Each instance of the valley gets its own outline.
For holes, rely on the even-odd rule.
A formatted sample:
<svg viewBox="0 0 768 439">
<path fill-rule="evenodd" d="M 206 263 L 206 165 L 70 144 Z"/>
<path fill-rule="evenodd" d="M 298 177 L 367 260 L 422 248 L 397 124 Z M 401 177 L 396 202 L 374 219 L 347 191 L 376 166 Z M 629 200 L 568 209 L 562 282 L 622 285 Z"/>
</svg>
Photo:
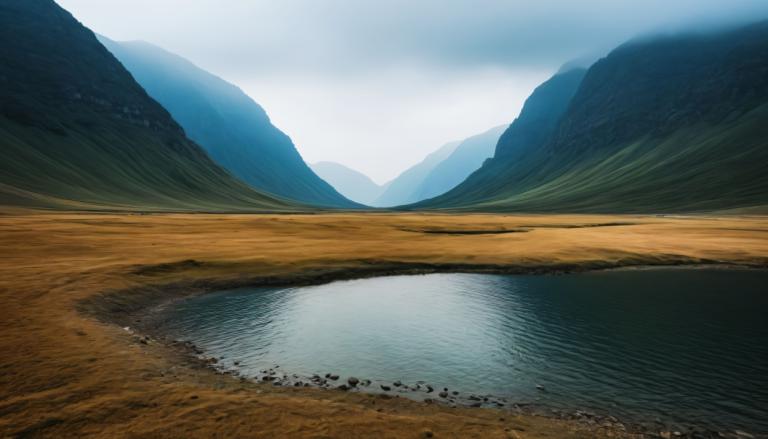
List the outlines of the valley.
<svg viewBox="0 0 768 439">
<path fill-rule="evenodd" d="M 578 438 L 747 439 L 768 437 L 765 401 L 768 397 L 767 347 L 768 197 L 768 8 L 715 0 L 691 23 L 691 9 L 629 1 L 608 9 L 602 2 L 562 2 L 556 7 L 506 2 L 399 5 L 395 2 L 332 2 L 325 8 L 285 1 L 219 2 L 166 0 L 149 9 L 133 3 L 68 0 L 0 0 L 0 437 L 19 438 Z"/>
</svg>

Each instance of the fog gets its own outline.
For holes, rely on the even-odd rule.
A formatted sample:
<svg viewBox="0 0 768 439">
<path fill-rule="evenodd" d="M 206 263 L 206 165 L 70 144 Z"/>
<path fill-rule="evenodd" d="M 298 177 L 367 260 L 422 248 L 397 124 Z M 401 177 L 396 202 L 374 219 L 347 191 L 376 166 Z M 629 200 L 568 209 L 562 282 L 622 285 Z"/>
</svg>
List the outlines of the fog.
<svg viewBox="0 0 768 439">
<path fill-rule="evenodd" d="M 143 40 L 159 45 L 240 86 L 266 109 L 275 124 L 292 137 L 307 162 L 334 161 L 356 168 L 380 182 L 388 180 L 442 144 L 476 134 L 494 126 L 513 121 L 530 91 L 572 58 L 603 55 L 614 46 L 637 35 L 691 28 L 706 28 L 768 17 L 768 2 L 761 0 L 665 0 L 628 1 L 590 0 L 578 2 L 567 0 L 512 1 L 394 0 L 383 2 L 351 0 L 278 1 L 204 0 L 58 0 L 60 4 L 95 31 L 117 40 Z"/>
</svg>

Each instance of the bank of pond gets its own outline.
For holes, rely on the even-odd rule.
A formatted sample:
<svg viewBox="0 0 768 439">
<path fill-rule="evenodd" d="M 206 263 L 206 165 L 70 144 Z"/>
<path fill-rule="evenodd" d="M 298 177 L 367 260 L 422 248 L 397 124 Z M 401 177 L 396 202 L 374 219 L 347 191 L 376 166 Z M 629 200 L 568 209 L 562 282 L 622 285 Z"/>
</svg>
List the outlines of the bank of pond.
<svg viewBox="0 0 768 439">
<path fill-rule="evenodd" d="M 216 368 L 233 371 L 245 377 L 285 386 L 311 386 L 387 394 L 452 405 L 484 406 L 635 428 L 674 432 L 713 431 L 761 435 L 768 433 L 768 272 L 759 270 L 689 269 L 642 269 L 555 275 L 438 274 L 382 277 L 298 287 L 255 287 L 216 292 L 187 299 L 164 311 L 162 329 L 170 337 L 192 343 L 206 356 L 216 358 Z"/>
</svg>

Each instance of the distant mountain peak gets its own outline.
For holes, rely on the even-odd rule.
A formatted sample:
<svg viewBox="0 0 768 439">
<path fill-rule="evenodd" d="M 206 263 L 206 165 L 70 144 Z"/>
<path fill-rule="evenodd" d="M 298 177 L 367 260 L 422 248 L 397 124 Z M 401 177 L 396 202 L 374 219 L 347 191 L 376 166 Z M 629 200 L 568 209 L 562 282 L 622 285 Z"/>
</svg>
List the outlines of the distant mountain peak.
<svg viewBox="0 0 768 439">
<path fill-rule="evenodd" d="M 310 165 L 314 172 L 319 176 L 332 185 L 335 189 L 348 198 L 356 202 L 367 205 L 373 205 L 377 197 L 386 189 L 387 185 L 379 185 L 366 175 L 345 165 L 336 162 L 326 161 L 321 161 Z"/>
</svg>

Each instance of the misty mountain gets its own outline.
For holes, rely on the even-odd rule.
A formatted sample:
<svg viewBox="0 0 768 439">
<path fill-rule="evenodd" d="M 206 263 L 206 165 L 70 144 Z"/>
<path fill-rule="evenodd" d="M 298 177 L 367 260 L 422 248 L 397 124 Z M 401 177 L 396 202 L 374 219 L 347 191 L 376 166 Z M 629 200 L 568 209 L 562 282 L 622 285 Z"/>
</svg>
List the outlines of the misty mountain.
<svg viewBox="0 0 768 439">
<path fill-rule="evenodd" d="M 500 135 L 505 130 L 506 126 L 500 126 L 458 142 L 450 142 L 429 155 L 421 162 L 408 169 L 390 182 L 384 192 L 372 205 L 380 207 L 387 207 L 398 206 L 413 203 L 440 195 L 455 187 L 481 166 L 485 160 L 492 157 Z"/>
<path fill-rule="evenodd" d="M 691 33 L 636 39 L 617 48 L 590 67 L 554 128 L 546 123 L 524 134 L 513 132 L 514 123 L 501 139 L 494 158 L 453 191 L 417 206 L 422 207 L 509 211 L 671 212 L 734 209 L 768 205 L 768 82 L 768 21 L 748 26 L 708 33 Z M 522 113 L 532 108 L 532 95 Z"/>
<path fill-rule="evenodd" d="M 355 206 L 314 173 L 303 160 L 289 137 L 272 124 L 264 109 L 234 85 L 196 66 L 185 59 L 146 42 L 115 42 L 100 36 L 101 42 L 118 58 L 150 95 L 166 108 L 184 129 L 188 136 L 204 148 L 213 160 L 253 187 L 282 197 L 320 206 L 351 207 Z"/>
<path fill-rule="evenodd" d="M 435 199 L 435 203 L 460 204 L 491 197 L 515 184 L 513 173 L 518 169 L 517 164 L 525 157 L 529 157 L 553 137 L 558 124 L 566 111 L 583 78 L 586 73 L 586 69 L 579 68 L 568 70 L 564 68 L 552 77 L 536 88 L 526 100 L 520 114 L 500 136 L 492 159 L 485 162 L 482 167 L 454 190 L 440 197 L 440 201 Z"/>
<path fill-rule="evenodd" d="M 481 167 L 484 161 L 493 157 L 499 138 L 508 126 L 504 125 L 489 130 L 481 134 L 469 138 L 461 142 L 449 156 L 435 166 L 418 186 L 414 190 L 414 198 L 420 200 L 431 198 L 442 194 L 450 190 L 465 180 L 468 176 Z"/>
<path fill-rule="evenodd" d="M 373 205 L 379 207 L 389 207 L 402 205 L 412 203 L 420 200 L 415 192 L 416 192 L 422 183 L 429 175 L 434 168 L 451 155 L 461 142 L 451 142 L 444 145 L 437 150 L 429 154 L 419 163 L 409 168 L 389 183 L 385 191 L 374 201 Z"/>
<path fill-rule="evenodd" d="M 371 206 L 382 193 L 388 187 L 388 183 L 381 186 L 377 184 L 367 176 L 360 172 L 335 162 L 320 162 L 309 165 L 316 174 L 329 183 L 344 196 L 353 201 Z"/>
<path fill-rule="evenodd" d="M 94 34 L 51 0 L 4 0 L 0 10 L 0 203 L 44 207 L 186 210 L 277 210 L 296 209 L 287 202 L 252 189 L 215 164 L 199 146 L 185 136 L 184 131 L 164 108 L 151 98 L 112 54 L 98 42 Z"/>
</svg>

